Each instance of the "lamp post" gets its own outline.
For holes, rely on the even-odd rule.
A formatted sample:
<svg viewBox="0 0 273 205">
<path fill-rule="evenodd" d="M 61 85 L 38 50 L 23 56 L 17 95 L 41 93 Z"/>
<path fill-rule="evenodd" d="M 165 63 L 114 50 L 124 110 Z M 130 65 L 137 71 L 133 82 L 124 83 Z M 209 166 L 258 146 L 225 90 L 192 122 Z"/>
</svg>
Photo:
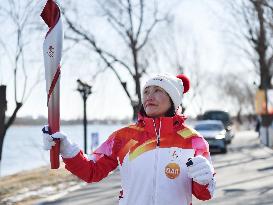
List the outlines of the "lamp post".
<svg viewBox="0 0 273 205">
<path fill-rule="evenodd" d="M 83 123 L 84 127 L 84 153 L 88 154 L 87 153 L 87 122 L 86 107 L 86 103 L 88 96 L 92 93 L 91 88 L 92 90 L 92 86 L 88 85 L 89 84 L 82 82 L 79 78 L 77 81 L 78 84 L 77 91 L 79 91 L 83 99 L 84 107 L 83 105 L 84 111 Z"/>
</svg>

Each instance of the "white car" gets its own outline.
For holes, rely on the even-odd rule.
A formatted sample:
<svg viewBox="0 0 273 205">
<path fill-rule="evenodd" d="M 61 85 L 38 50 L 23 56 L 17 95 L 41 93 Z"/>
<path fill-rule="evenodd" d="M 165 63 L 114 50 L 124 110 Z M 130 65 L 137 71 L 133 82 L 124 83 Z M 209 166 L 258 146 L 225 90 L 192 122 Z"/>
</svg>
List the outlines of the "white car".
<svg viewBox="0 0 273 205">
<path fill-rule="evenodd" d="M 194 127 L 206 140 L 208 143 L 211 151 L 213 152 L 218 151 L 222 153 L 226 153 L 227 151 L 227 143 L 226 139 L 227 133 L 224 126 L 222 122 L 218 120 L 200 120 L 202 121 L 197 121 L 197 122 Z"/>
<path fill-rule="evenodd" d="M 221 110 L 208 110 L 203 114 L 202 119 L 203 120 L 220 120 L 223 124 L 226 130 L 226 140 L 227 144 L 231 143 L 231 142 L 234 137 L 234 133 L 232 127 L 232 121 L 229 113 L 225 111 Z"/>
</svg>

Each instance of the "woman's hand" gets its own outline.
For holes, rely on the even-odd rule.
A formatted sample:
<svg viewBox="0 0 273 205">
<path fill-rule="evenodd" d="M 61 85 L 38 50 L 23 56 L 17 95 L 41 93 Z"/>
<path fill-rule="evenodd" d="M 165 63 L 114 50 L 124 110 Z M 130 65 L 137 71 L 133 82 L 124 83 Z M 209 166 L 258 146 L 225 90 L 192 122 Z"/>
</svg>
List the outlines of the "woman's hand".
<svg viewBox="0 0 273 205">
<path fill-rule="evenodd" d="M 213 181 L 214 177 L 214 172 L 212 166 L 208 160 L 204 157 L 199 155 L 200 156 L 198 156 L 191 158 L 187 164 L 188 168 L 188 176 L 193 179 L 193 181 L 197 182 L 197 183 L 202 185 L 206 185 Z"/>
<path fill-rule="evenodd" d="M 65 158 L 72 158 L 76 156 L 80 151 L 80 150 L 76 144 L 72 144 L 71 142 L 64 133 L 60 132 L 57 132 L 52 135 L 49 134 L 49 128 L 46 124 L 46 126 L 44 126 L 42 130 L 43 140 L 43 148 L 46 150 L 50 150 L 55 144 L 54 139 L 60 139 L 60 154 Z"/>
</svg>

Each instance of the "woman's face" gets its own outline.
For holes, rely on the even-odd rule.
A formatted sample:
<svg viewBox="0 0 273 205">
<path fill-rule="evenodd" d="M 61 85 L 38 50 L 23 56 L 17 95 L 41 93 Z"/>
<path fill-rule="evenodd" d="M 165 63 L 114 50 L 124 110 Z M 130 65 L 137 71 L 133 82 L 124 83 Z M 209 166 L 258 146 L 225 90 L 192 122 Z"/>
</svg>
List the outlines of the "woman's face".
<svg viewBox="0 0 273 205">
<path fill-rule="evenodd" d="M 170 109 L 171 105 L 171 100 L 168 94 L 161 88 L 157 86 L 149 86 L 145 88 L 143 94 L 143 103 L 144 109 L 148 117 L 160 117 L 165 116 L 165 113 Z"/>
</svg>

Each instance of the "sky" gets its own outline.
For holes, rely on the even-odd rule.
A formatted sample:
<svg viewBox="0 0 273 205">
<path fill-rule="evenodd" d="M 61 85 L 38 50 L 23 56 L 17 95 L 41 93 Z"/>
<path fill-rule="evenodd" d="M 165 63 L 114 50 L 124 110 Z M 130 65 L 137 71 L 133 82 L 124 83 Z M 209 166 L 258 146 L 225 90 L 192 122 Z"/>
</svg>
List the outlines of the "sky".
<svg viewBox="0 0 273 205">
<path fill-rule="evenodd" d="M 77 85 L 76 80 L 79 78 L 93 85 L 92 93 L 88 99 L 87 104 L 87 113 L 88 119 L 118 119 L 131 118 L 132 112 L 129 100 L 119 83 L 110 70 L 105 71 L 103 75 L 99 75 L 95 82 L 91 80 L 92 74 L 98 64 L 92 59 L 93 55 L 89 55 L 83 54 L 81 48 L 78 48 L 77 52 L 71 53 L 64 53 L 62 61 L 61 86 L 61 118 L 66 120 L 82 118 L 83 114 L 83 102 L 80 94 L 76 91 Z M 179 47 L 183 50 L 190 50 L 189 39 L 195 39 L 198 46 L 200 69 L 200 73 L 216 73 L 220 72 L 224 73 L 231 67 L 236 70 L 240 70 L 236 57 L 231 56 L 229 48 L 224 41 L 223 33 L 216 17 L 213 11 L 218 11 L 224 15 L 224 11 L 220 6 L 207 1 L 202 0 L 188 1 L 184 0 L 173 11 L 175 19 L 174 29 L 183 31 L 183 36 L 176 36 Z M 47 116 L 46 96 L 46 92 L 43 68 L 42 43 L 47 30 L 45 24 L 40 31 L 37 31 L 35 41 L 26 54 L 26 59 L 30 59 L 31 63 L 28 64 L 29 82 L 29 88 L 37 78 L 41 79 L 37 85 L 29 91 L 32 93 L 18 113 L 18 117 L 27 116 L 32 116 L 35 118 L 41 116 Z M 232 107 L 228 107 L 225 102 L 221 102 L 216 96 L 213 89 L 211 90 L 209 85 L 204 84 L 203 87 L 204 93 L 193 101 L 185 95 L 184 100 L 188 108 L 186 114 L 194 116 L 207 109 L 224 108 L 232 110 Z M 7 115 L 11 115 L 14 108 L 14 102 L 12 68 L 7 57 L 0 59 L 0 84 L 4 84 L 8 85 L 7 94 L 8 106 Z M 195 56 L 188 53 L 186 65 L 190 68 Z M 6 26 L 5 29 L 7 36 L 14 33 L 8 22 L 4 22 Z M 103 36 L 106 32 L 104 27 L 100 27 L 96 25 L 98 29 L 97 33 Z M 164 72 L 169 72 L 175 74 L 175 70 L 164 70 Z M 142 80 L 142 85 L 149 76 L 145 76 Z M 165 68 L 165 62 L 161 61 L 161 67 Z M 229 53 L 229 64 L 227 64 L 227 53 Z M 18 77 L 23 78 L 22 73 L 18 73 Z M 189 95 L 193 95 L 194 90 L 190 90 Z M 113 38 L 113 46 L 116 47 L 115 42 Z M 66 1 L 59 1 L 61 5 Z M 126 80 L 126 72 L 124 72 L 124 77 Z M 84 59 L 79 57 L 85 55 Z M 7 73 L 5 68 L 9 68 Z M 19 91 L 22 87 L 20 84 Z"/>
</svg>

